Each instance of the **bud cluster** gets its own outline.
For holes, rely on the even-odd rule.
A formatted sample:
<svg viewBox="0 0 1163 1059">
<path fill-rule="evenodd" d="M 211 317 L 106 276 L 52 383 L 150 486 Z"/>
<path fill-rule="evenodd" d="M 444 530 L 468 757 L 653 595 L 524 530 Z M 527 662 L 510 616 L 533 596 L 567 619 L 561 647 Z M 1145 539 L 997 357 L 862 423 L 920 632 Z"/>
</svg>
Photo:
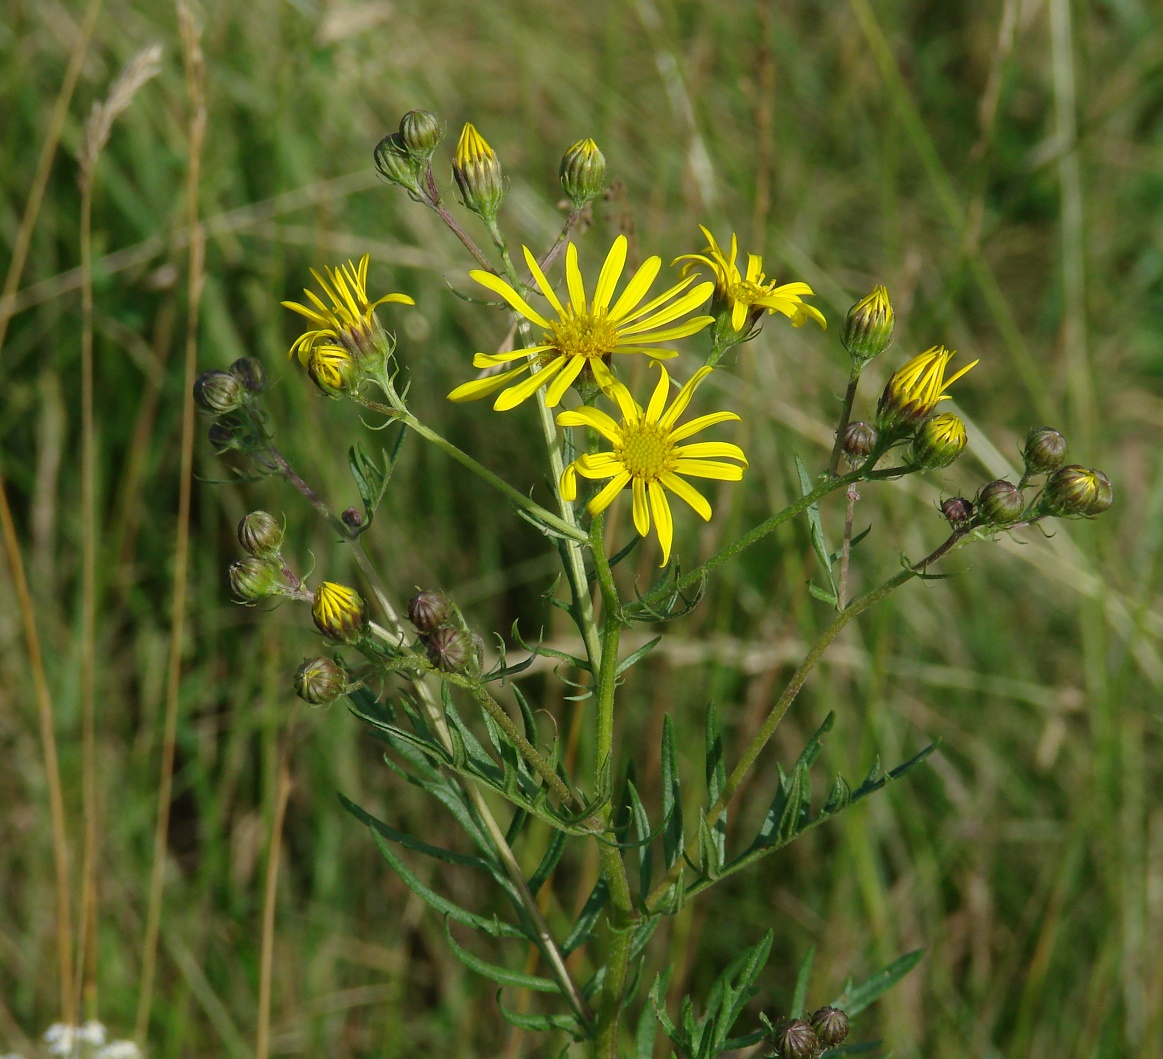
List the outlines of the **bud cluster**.
<svg viewBox="0 0 1163 1059">
<path fill-rule="evenodd" d="M 207 436 L 218 454 L 235 449 L 253 451 L 263 439 L 262 418 L 255 400 L 266 386 L 265 372 L 260 362 L 252 357 L 241 357 L 226 370 L 214 369 L 203 372 L 196 377 L 193 388 L 193 399 L 201 410 L 215 417 Z"/>
<path fill-rule="evenodd" d="M 1075 464 L 1064 465 L 1067 449 L 1066 438 L 1058 431 L 1049 427 L 1037 427 L 1029 431 L 1022 452 L 1025 471 L 1017 485 L 1006 479 L 998 479 L 982 485 L 972 502 L 960 497 L 948 498 L 942 505 L 942 513 L 955 532 L 964 532 L 973 527 L 1004 528 L 1049 517 L 1093 518 L 1107 510 L 1113 504 L 1113 488 L 1105 473 Z M 1047 475 L 1042 488 L 1032 500 L 1028 500 L 1024 491 L 1035 477 Z"/>
<path fill-rule="evenodd" d="M 282 557 L 283 529 L 272 515 L 264 511 L 255 511 L 243 517 L 235 531 L 240 545 L 247 555 L 231 564 L 228 570 L 228 578 L 233 596 L 239 603 L 253 605 L 278 596 L 294 595 L 299 588 L 299 582 L 286 565 Z"/>
<path fill-rule="evenodd" d="M 404 188 L 415 198 L 425 197 L 423 187 L 434 151 L 444 137 L 444 127 L 435 114 L 424 110 L 411 110 L 402 117 L 397 132 L 385 136 L 375 148 L 374 157 L 376 168 L 385 179 Z"/>
<path fill-rule="evenodd" d="M 468 629 L 458 608 L 440 590 L 424 590 L 410 599 L 408 605 L 408 617 L 420 635 L 420 641 L 432 665 L 445 672 L 463 672 L 479 668 L 482 646 L 479 638 Z"/>
<path fill-rule="evenodd" d="M 806 1019 L 784 1019 L 777 1027 L 775 1033 L 775 1050 L 773 1056 L 785 1059 L 816 1059 L 827 1049 L 838 1047 L 849 1034 L 849 1020 L 845 1012 L 832 1006 L 823 1006 Z"/>
</svg>

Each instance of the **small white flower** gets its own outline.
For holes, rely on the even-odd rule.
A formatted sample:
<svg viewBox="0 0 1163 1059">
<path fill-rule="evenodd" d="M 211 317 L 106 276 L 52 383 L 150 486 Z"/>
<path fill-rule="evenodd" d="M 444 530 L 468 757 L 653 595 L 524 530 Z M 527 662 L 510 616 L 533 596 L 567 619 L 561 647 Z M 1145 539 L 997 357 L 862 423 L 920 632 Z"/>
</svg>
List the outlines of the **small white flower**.
<svg viewBox="0 0 1163 1059">
<path fill-rule="evenodd" d="M 129 1040 L 120 1040 L 109 1043 L 97 1051 L 94 1059 L 142 1059 L 142 1053 L 136 1044 Z"/>
<path fill-rule="evenodd" d="M 106 1030 L 103 1024 L 96 1020 L 91 1020 L 79 1027 L 71 1026 L 61 1023 L 54 1023 L 46 1031 L 43 1038 L 51 1055 L 70 1056 L 80 1044 L 85 1043 L 100 1046 L 106 1043 Z"/>
</svg>

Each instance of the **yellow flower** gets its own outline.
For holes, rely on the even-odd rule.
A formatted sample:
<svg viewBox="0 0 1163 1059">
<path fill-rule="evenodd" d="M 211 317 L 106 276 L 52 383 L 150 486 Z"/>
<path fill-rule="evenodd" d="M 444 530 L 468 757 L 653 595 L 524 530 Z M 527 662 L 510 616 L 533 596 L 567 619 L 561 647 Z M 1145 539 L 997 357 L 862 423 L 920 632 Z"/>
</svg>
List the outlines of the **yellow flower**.
<svg viewBox="0 0 1163 1059">
<path fill-rule="evenodd" d="M 355 643 L 362 639 L 366 626 L 366 604 L 354 589 L 335 583 L 326 581 L 321 583 L 314 595 L 312 614 L 315 624 L 321 633 L 333 640 L 349 643 Z"/>
<path fill-rule="evenodd" d="M 608 395 L 618 404 L 623 417 L 620 425 L 599 408 L 583 407 L 558 414 L 557 421 L 560 426 L 591 426 L 613 444 L 612 451 L 581 456 L 564 469 L 561 481 L 561 495 L 570 502 L 577 497 L 577 474 L 590 479 L 611 479 L 587 504 L 590 515 L 600 514 L 627 485 L 631 486 L 634 527 L 642 537 L 648 535 L 653 517 L 662 551 L 662 567 L 668 562 L 673 538 L 673 520 L 665 489 L 678 496 L 706 521 L 712 516 L 708 501 L 679 475 L 738 482 L 748 461 L 739 446 L 724 442 L 681 443 L 687 438 L 717 423 L 740 420 L 735 412 L 721 411 L 697 417 L 681 426 L 675 426 L 702 381 L 713 371 L 711 367 L 700 368 L 678 393 L 670 407 L 663 411 L 671 383 L 666 369 L 659 363 L 660 378 L 645 411 L 635 402 L 626 387 L 615 380 L 602 365 L 598 377 Z M 716 461 L 725 458 L 739 461 L 742 467 Z"/>
<path fill-rule="evenodd" d="M 342 347 L 332 344 L 318 344 L 311 351 L 308 366 L 308 375 L 325 394 L 334 397 L 340 396 L 350 385 L 356 371 L 355 361 Z"/>
<path fill-rule="evenodd" d="M 758 317 L 765 308 L 768 313 L 780 312 L 789 318 L 795 327 L 801 327 L 811 318 L 823 328 L 827 327 L 821 310 L 803 302 L 803 297 L 813 295 L 812 287 L 801 281 L 780 285 L 765 280 L 761 255 L 749 254 L 746 275 L 742 275 L 735 263 L 738 252 L 737 236 L 732 232 L 729 256 L 719 247 L 710 231 L 704 226 L 699 227 L 709 244 L 702 254 L 682 254 L 675 262 L 687 260 L 684 272 L 697 268 L 700 264 L 710 268 L 714 275 L 716 296 L 729 307 L 731 314 L 731 328 L 736 332 L 742 331 L 750 315 Z"/>
<path fill-rule="evenodd" d="M 371 351 L 382 336 L 374 311 L 379 305 L 392 302 L 414 305 L 414 300 L 405 294 L 391 293 L 373 302 L 368 298 L 366 282 L 370 255 L 364 254 L 357 266 L 350 261 L 334 268 L 325 268 L 325 277 L 312 268 L 311 273 L 329 301 L 330 305 L 309 289 L 303 290 L 311 305 L 288 301 L 281 302 L 283 306 L 304 316 L 315 326 L 297 339 L 291 346 L 289 356 L 297 353 L 302 364 L 309 366 L 314 349 L 319 345 L 341 346 L 355 359 Z"/>
<path fill-rule="evenodd" d="M 945 380 L 945 368 L 956 352 L 939 345 L 933 347 L 912 359 L 890 377 L 877 408 L 877 426 L 879 430 L 898 434 L 903 430 L 916 428 L 932 413 L 939 401 L 947 399 L 949 395 L 944 391 L 975 366 L 979 361 L 973 361 L 949 378 Z"/>
<path fill-rule="evenodd" d="M 614 303 L 612 295 L 624 269 L 628 246 L 625 236 L 617 236 L 601 270 L 592 299 L 588 299 L 577 260 L 577 249 L 571 242 L 566 249 L 565 277 L 570 301 L 563 305 L 529 249 L 522 247 L 531 274 L 557 317 L 551 320 L 530 306 L 523 296 L 503 279 L 479 269 L 469 273 L 474 280 L 505 300 L 519 314 L 544 330 L 541 343 L 502 354 L 477 353 L 473 362 L 476 368 L 489 368 L 524 359 L 525 363 L 496 375 L 468 382 L 454 389 L 447 398 L 458 402 L 479 399 L 503 388 L 493 407 L 499 411 L 512 409 L 546 386 L 546 404 L 553 408 L 587 365 L 593 370 L 613 353 L 641 353 L 658 360 L 676 356 L 677 352 L 657 345 L 695 334 L 713 321 L 711 316 L 697 316 L 669 327 L 674 321 L 695 309 L 709 297 L 713 285 L 707 281 L 683 293 L 694 278 L 685 279 L 643 305 L 639 305 L 662 266 L 660 257 L 652 256 L 636 271 Z M 515 384 L 512 380 L 531 370 L 531 376 Z"/>
</svg>

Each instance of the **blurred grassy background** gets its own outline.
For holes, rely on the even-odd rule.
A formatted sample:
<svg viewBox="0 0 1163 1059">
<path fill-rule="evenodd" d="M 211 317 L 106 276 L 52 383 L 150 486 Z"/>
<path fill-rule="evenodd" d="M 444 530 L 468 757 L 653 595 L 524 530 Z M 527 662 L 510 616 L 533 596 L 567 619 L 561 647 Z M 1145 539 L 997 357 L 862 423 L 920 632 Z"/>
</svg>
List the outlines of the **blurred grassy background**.
<svg viewBox="0 0 1163 1059">
<path fill-rule="evenodd" d="M 209 233 L 198 368 L 257 355 L 277 380 L 269 399 L 282 446 L 338 508 L 357 500 L 343 472 L 345 447 L 361 428 L 351 408 L 319 399 L 284 353 L 297 325 L 278 301 L 299 295 L 309 268 L 372 252 L 372 291 L 407 290 L 419 310 L 388 309 L 418 409 L 523 488 L 541 480 L 532 418 L 442 402 L 475 351 L 500 341 L 501 319 L 456 298 L 468 261 L 428 214 L 373 176 L 370 151 L 407 108 L 433 108 L 456 130 L 471 119 L 500 154 L 513 184 L 502 217 L 510 237 L 543 246 L 560 223 L 556 163 L 569 142 L 593 135 L 620 184 L 581 241 L 584 268 L 626 229 L 638 258 L 699 250 L 698 222 L 765 255 L 769 275 L 808 280 L 833 325 L 826 335 L 772 321 L 705 402 L 739 409 L 751 465 L 744 488 L 722 490 L 710 528 L 680 521 L 680 554 L 708 553 L 794 494 L 793 451 L 822 466 L 847 369 L 835 331 L 848 305 L 877 281 L 887 283 L 899 315 L 897 347 L 868 371 L 864 414 L 894 363 L 939 341 L 982 361 L 956 394 L 971 428 L 971 453 L 938 479 L 868 490 L 857 519 L 875 524 L 855 574 L 866 587 L 942 539 L 934 500 L 1008 472 L 1027 427 L 1047 422 L 1068 433 L 1074 460 L 1108 470 L 1117 494 L 1110 515 L 959 554 L 957 579 L 912 585 L 846 635 L 794 707 L 753 790 L 760 800 L 829 708 L 840 715 L 824 763 L 858 779 L 878 753 L 891 766 L 937 735 L 946 743 L 928 767 L 690 908 L 652 944 L 650 969 L 677 960 L 676 987 L 702 992 L 735 951 L 773 926 L 777 943 L 756 1004 L 773 1015 L 787 1007 L 798 961 L 815 944 L 814 1003 L 912 947 L 928 949 L 920 968 L 857 1023 L 860 1037 L 883 1036 L 899 1057 L 1157 1057 L 1163 1033 L 1163 813 L 1160 803 L 1160 562 L 1163 521 L 1163 37 L 1157 7 L 1142 0 L 806 3 L 589 2 L 214 2 L 200 7 L 210 111 L 199 200 Z M 135 1023 L 157 791 L 178 484 L 188 231 L 183 207 L 188 110 L 174 10 L 140 0 L 105 0 L 83 62 L 1 351 L 0 461 L 48 664 L 76 878 L 81 840 L 78 190 L 76 159 L 84 119 L 128 57 L 154 41 L 165 45 L 163 73 L 134 97 L 98 165 L 94 209 L 97 436 L 99 868 L 97 1013 L 118 1036 Z M 293 788 L 285 825 L 276 919 L 271 1055 L 549 1055 L 542 1041 L 519 1045 L 497 1013 L 492 986 L 466 974 L 445 949 L 441 921 L 407 892 L 334 797 L 337 789 L 408 830 L 431 828 L 427 808 L 379 763 L 377 744 L 341 710 L 293 716 L 292 669 L 319 644 L 301 607 L 258 613 L 230 604 L 224 580 L 238 517 L 256 507 L 287 513 L 289 552 L 334 580 L 354 576 L 310 512 L 275 484 L 238 485 L 199 437 L 187 625 L 160 959 L 148 1039 L 151 1057 L 252 1056 L 257 1025 L 260 918 L 281 741 L 290 739 Z M 624 747 L 656 747 L 664 712 L 673 715 L 696 791 L 704 704 L 714 697 L 729 728 L 728 757 L 755 726 L 827 613 L 804 590 L 814 562 L 801 525 L 729 565 L 695 615 L 675 625 L 623 695 Z M 455 469 L 411 443 L 370 548 L 401 598 L 416 584 L 447 587 L 481 630 L 562 625 L 544 606 L 553 567 L 536 535 Z M 0 1048 L 22 1052 L 59 1012 L 48 798 L 27 652 L 6 563 L 0 595 Z M 10 3 L 0 24 L 1 243 L 10 259 L 53 106 L 85 14 L 78 2 Z M 596 864 L 570 863 L 555 881 L 557 923 L 585 892 Z M 493 906 L 481 880 L 442 870 L 434 885 L 476 909 Z M 574 711 L 554 681 L 534 676 L 528 690 L 567 727 Z"/>
</svg>

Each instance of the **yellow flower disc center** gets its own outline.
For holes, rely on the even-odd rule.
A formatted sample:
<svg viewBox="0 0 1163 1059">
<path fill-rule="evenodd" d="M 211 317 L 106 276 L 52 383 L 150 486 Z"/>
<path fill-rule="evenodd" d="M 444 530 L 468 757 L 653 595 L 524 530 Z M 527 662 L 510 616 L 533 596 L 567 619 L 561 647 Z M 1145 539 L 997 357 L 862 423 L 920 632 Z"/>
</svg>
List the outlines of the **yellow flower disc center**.
<svg viewBox="0 0 1163 1059">
<path fill-rule="evenodd" d="M 657 480 L 669 468 L 671 445 L 665 434 L 655 425 L 644 423 L 625 432 L 622 442 L 620 454 L 625 470 L 634 478 L 646 480 Z"/>
<path fill-rule="evenodd" d="M 545 334 L 546 342 L 567 357 L 581 357 L 590 358 L 606 356 L 616 348 L 619 338 L 616 326 L 607 320 L 604 308 L 595 314 L 576 315 L 571 307 L 561 320 L 551 322 L 549 331 Z"/>
</svg>

